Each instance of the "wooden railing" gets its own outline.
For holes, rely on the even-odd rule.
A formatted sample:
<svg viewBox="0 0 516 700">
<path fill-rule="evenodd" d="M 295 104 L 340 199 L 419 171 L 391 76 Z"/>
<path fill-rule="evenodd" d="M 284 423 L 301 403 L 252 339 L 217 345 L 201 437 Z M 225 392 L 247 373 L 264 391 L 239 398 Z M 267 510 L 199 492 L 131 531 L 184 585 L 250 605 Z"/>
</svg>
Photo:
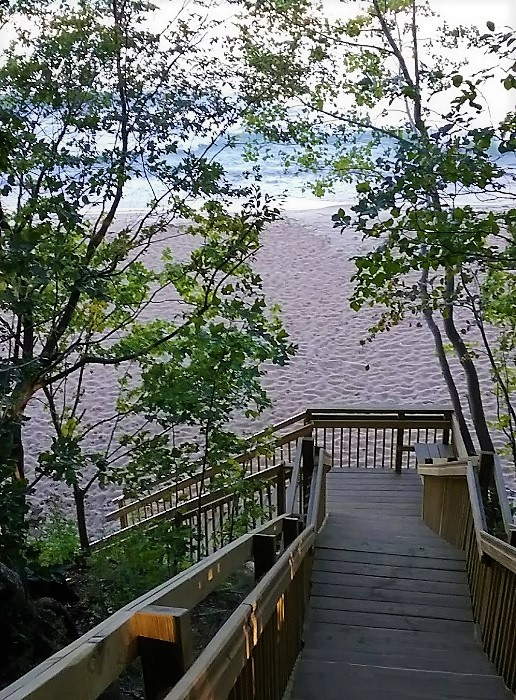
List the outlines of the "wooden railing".
<svg viewBox="0 0 516 700">
<path fill-rule="evenodd" d="M 157 521 L 164 512 L 184 507 L 186 503 L 191 503 L 203 495 L 219 489 L 218 482 L 225 465 L 210 467 L 202 474 L 196 473 L 173 483 L 167 484 L 149 494 L 137 499 L 129 499 L 122 495 L 112 502 L 117 507 L 106 516 L 106 522 L 118 521 L 120 530 L 146 522 L 153 518 Z M 234 462 L 242 466 L 242 476 L 249 475 L 262 474 L 268 482 L 272 473 L 269 469 L 282 464 L 290 464 L 293 458 L 297 439 L 311 434 L 311 426 L 305 424 L 305 413 L 299 413 L 249 438 L 250 446 L 265 440 L 265 446 L 253 448 L 235 458 Z M 171 512 L 168 517 L 174 517 Z"/>
<path fill-rule="evenodd" d="M 513 522 L 513 517 L 504 478 L 500 457 L 496 454 L 481 452 L 478 461 L 478 469 L 480 489 L 484 503 L 488 504 L 489 511 L 486 515 L 489 528 L 496 535 L 505 539 L 516 547 L 516 527 Z"/>
<path fill-rule="evenodd" d="M 136 659 L 140 657 L 146 700 L 181 698 L 223 698 L 228 696 L 236 700 L 252 697 L 281 698 L 301 646 L 301 636 L 309 589 L 313 549 L 317 533 L 325 519 L 325 474 L 330 466 L 329 457 L 307 438 L 295 454 L 290 494 L 302 494 L 301 498 L 291 497 L 292 509 L 227 545 L 172 579 L 130 603 L 76 641 L 48 659 L 0 693 L 0 700 L 41 700 L 77 698 L 95 700 Z M 243 601 L 193 664 L 190 611 L 248 561 L 253 561 L 257 585 Z"/>
<path fill-rule="evenodd" d="M 421 442 L 442 442 L 446 444 L 454 444 L 456 432 L 452 423 L 452 411 L 448 408 L 409 407 L 400 409 L 368 407 L 356 407 L 352 408 L 314 408 L 306 411 L 306 420 L 314 426 L 315 443 L 324 447 L 331 456 L 334 467 L 347 468 L 355 467 L 384 469 L 395 468 L 399 473 L 404 468 L 415 468 L 414 444 Z"/>
<path fill-rule="evenodd" d="M 295 415 L 250 438 L 250 445 L 268 436 L 270 448 L 262 455 L 260 449 L 252 449 L 236 458 L 242 469 L 256 485 L 256 500 L 262 504 L 268 517 L 282 513 L 283 491 L 289 482 L 290 467 L 298 439 L 314 434 L 315 443 L 329 452 L 333 468 L 376 468 L 401 470 L 415 467 L 413 444 L 420 442 L 435 442 L 454 443 L 456 436 L 461 440 L 452 421 L 452 412 L 449 408 L 409 407 L 401 409 L 368 407 L 347 408 L 314 408 Z M 204 544 L 203 555 L 212 552 L 226 537 L 222 523 L 240 507 L 234 496 L 234 489 L 229 485 L 223 494 L 216 484 L 222 467 L 207 469 L 202 478 L 197 474 L 165 486 L 137 500 L 129 501 L 121 496 L 116 502 L 117 508 L 107 515 L 106 521 L 118 521 L 120 527 L 117 533 L 101 539 L 93 546 L 102 546 L 135 527 L 151 525 L 165 519 L 179 518 L 195 533 L 200 533 Z"/>
<path fill-rule="evenodd" d="M 465 552 L 475 619 L 480 628 L 485 650 L 510 690 L 516 691 L 516 548 L 487 532 L 487 526 L 478 474 L 470 460 L 448 466 L 420 466 L 418 470 L 424 481 L 423 506 L 423 518 L 429 527 L 446 540 Z"/>
<path fill-rule="evenodd" d="M 254 528 L 278 515 L 285 513 L 286 490 L 290 481 L 292 466 L 282 463 L 242 477 L 234 485 L 205 492 L 178 505 L 161 511 L 142 520 L 137 520 L 126 527 L 100 539 L 92 544 L 93 549 L 107 546 L 122 539 L 139 527 L 151 528 L 164 521 L 172 521 L 188 533 L 188 551 L 192 559 L 197 560 L 210 554 L 242 533 L 241 517 L 248 510 L 250 514 L 245 519 L 250 521 L 250 526 L 246 530 Z"/>
<path fill-rule="evenodd" d="M 310 441 L 304 440 L 299 453 L 303 467 L 296 470 L 299 478 L 292 481 L 291 502 L 295 510 L 305 502 L 304 529 L 284 551 L 258 585 L 233 614 L 170 693 L 166 696 L 166 700 L 205 700 L 217 698 L 230 698 L 234 700 L 247 700 L 251 698 L 263 698 L 278 700 L 282 698 L 302 643 L 303 622 L 308 599 L 313 554 L 317 532 L 323 525 L 325 517 L 325 452 L 319 448 L 315 465 L 310 457 Z M 300 522 L 295 518 L 290 518 L 292 523 Z"/>
<path fill-rule="evenodd" d="M 311 409 L 275 426 L 273 451 L 266 458 L 251 450 L 240 458 L 243 478 L 256 500 L 263 499 L 263 518 L 271 519 L 227 545 L 223 537 L 235 500 L 235 491 L 216 488 L 216 470 L 209 474 L 207 491 L 199 493 L 197 475 L 117 509 L 117 519 L 128 524 L 119 533 L 169 517 L 191 525 L 193 531 L 202 526 L 203 554 L 219 549 L 181 574 L 139 598 L 0 693 L 0 700 L 48 700 L 52 698 L 96 698 L 137 656 L 141 658 L 146 697 L 172 700 L 214 698 L 281 698 L 301 644 L 301 634 L 308 595 L 313 548 L 325 518 L 325 472 L 329 468 L 411 469 L 415 462 L 413 448 L 417 442 L 440 442 L 453 445 L 460 459 L 449 465 L 418 467 L 424 481 L 423 518 L 432 529 L 465 552 L 475 611 L 487 652 L 512 690 L 516 688 L 516 549 L 488 532 L 478 470 L 467 455 L 453 414 L 449 408 L 354 408 L 344 409 Z M 192 664 L 190 611 L 230 575 L 252 559 L 258 584 Z M 504 488 L 498 477 L 493 476 L 494 487 L 502 499 Z M 152 510 L 166 494 L 170 497 L 167 508 Z"/>
</svg>

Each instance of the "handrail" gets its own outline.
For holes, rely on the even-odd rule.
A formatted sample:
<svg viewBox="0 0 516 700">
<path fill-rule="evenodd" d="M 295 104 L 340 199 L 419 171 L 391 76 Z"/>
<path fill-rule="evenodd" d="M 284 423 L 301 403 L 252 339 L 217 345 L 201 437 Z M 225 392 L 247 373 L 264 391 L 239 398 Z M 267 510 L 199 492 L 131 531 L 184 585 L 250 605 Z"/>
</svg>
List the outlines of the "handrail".
<svg viewBox="0 0 516 700">
<path fill-rule="evenodd" d="M 401 412 L 406 413 L 428 414 L 435 413 L 447 413 L 452 414 L 453 410 L 452 406 L 447 404 L 439 405 L 401 405 L 397 404 L 380 406 L 376 405 L 368 405 L 359 404 L 352 406 L 348 405 L 344 406 L 312 406 L 305 412 L 309 417 L 313 417 L 317 413 L 321 414 L 326 413 L 341 413 L 345 414 L 354 413 L 391 413 L 396 414 Z"/>
<path fill-rule="evenodd" d="M 443 480 L 457 478 L 461 476 L 466 477 L 467 491 L 475 538 L 477 542 L 478 552 L 480 557 L 487 555 L 506 567 L 508 555 L 511 559 L 510 568 L 516 567 L 516 547 L 487 532 L 487 526 L 484 506 L 482 500 L 477 473 L 470 461 L 466 464 L 448 464 L 440 466 L 422 465 L 418 468 L 418 473 L 424 478 L 431 477 L 442 478 Z M 493 546 L 494 542 L 500 545 L 498 552 L 503 552 L 503 556 L 495 552 L 493 556 Z M 484 548 L 488 542 L 489 552 Z M 460 546 L 455 540 L 453 544 Z M 442 535 L 442 531 L 437 533 Z"/>
<path fill-rule="evenodd" d="M 402 464 L 402 452 L 413 449 L 403 444 L 404 431 L 410 434 L 411 430 L 441 430 L 443 435 L 449 432 L 452 425 L 453 412 L 450 406 L 385 406 L 381 407 L 356 405 L 345 407 L 313 407 L 295 414 L 280 422 L 249 437 L 251 443 L 268 435 L 274 438 L 274 450 L 286 444 L 295 442 L 299 437 L 310 435 L 314 428 L 324 431 L 329 427 L 334 431 L 350 430 L 354 428 L 368 430 L 381 430 L 387 427 L 398 430 L 399 443 L 396 447 L 396 468 L 400 471 Z M 146 521 L 149 509 L 154 516 L 153 510 L 163 511 L 172 509 L 178 505 L 177 501 L 186 494 L 188 499 L 198 495 L 195 491 L 201 480 L 200 474 L 194 474 L 179 481 L 167 484 L 144 496 L 127 502 L 124 496 L 117 497 L 112 503 L 119 506 L 105 517 L 106 522 L 119 521 L 122 530 L 129 525 L 133 514 L 138 514 L 138 520 Z M 209 488 L 210 479 L 218 475 L 223 467 L 216 466 L 205 471 L 203 480 L 205 487 Z M 259 447 L 237 456 L 234 460 L 244 463 L 259 455 Z M 302 422 L 301 426 L 283 435 L 278 435 L 279 432 Z M 453 427 L 454 440 L 460 438 L 459 432 Z"/>
<path fill-rule="evenodd" d="M 284 688 L 301 645 L 301 632 L 308 594 L 312 554 L 316 536 L 325 521 L 325 471 L 333 456 L 333 444 L 342 426 L 350 431 L 346 445 L 357 466 L 368 452 L 387 454 L 387 466 L 392 468 L 403 450 L 404 459 L 419 436 L 429 432 L 435 441 L 452 436 L 460 454 L 460 440 L 451 410 L 419 407 L 383 408 L 354 407 L 346 409 L 311 409 L 278 424 L 281 431 L 304 419 L 305 425 L 275 439 L 283 441 L 298 437 L 285 506 L 285 513 L 222 548 L 179 575 L 128 604 L 105 621 L 0 693 L 0 700 L 13 700 L 75 697 L 80 687 L 85 699 L 97 697 L 139 654 L 146 679 L 150 673 L 146 660 L 151 653 L 141 641 L 157 640 L 176 646 L 178 664 L 164 664 L 159 676 L 161 698 L 175 684 L 167 699 L 224 697 L 236 687 L 247 688 L 264 664 L 271 668 L 277 688 Z M 469 459 L 463 457 L 453 463 L 420 466 L 419 471 L 424 480 L 423 517 L 438 534 L 465 551 L 476 619 L 481 627 L 486 650 L 511 688 L 516 689 L 516 663 L 511 642 L 516 616 L 516 595 L 504 596 L 504 591 L 516 591 L 516 548 L 488 534 L 477 473 Z M 188 640 L 190 610 L 244 563 L 254 558 L 255 572 L 266 573 L 191 667 Z M 219 489 L 194 497 L 146 520 L 151 521 L 187 514 L 231 496 L 230 489 Z M 278 478 L 284 471 L 281 463 L 243 477 L 251 483 Z M 305 457 L 309 460 L 311 479 L 303 471 Z M 376 441 L 376 432 L 383 435 L 383 445 Z M 246 697 L 245 692 L 231 697 Z M 313 440 L 305 438 L 313 432 Z"/>
<path fill-rule="evenodd" d="M 465 552 L 475 619 L 480 628 L 485 651 L 510 689 L 516 692 L 516 655 L 514 650 L 516 610 L 516 547 L 487 532 L 486 517 L 478 475 L 471 462 L 465 466 L 449 465 L 431 468 L 426 465 L 417 468 L 424 481 L 423 498 L 423 518 L 427 525 L 445 539 Z M 463 473 L 457 473 L 456 469 L 461 469 Z"/>
<path fill-rule="evenodd" d="M 21 700 L 29 697 L 33 700 L 47 700 L 51 698 L 75 698 L 79 688 L 83 699 L 95 698 L 107 688 L 138 655 L 137 638 L 143 635 L 133 616 L 143 613 L 152 606 L 160 606 L 166 609 L 172 605 L 183 617 L 231 574 L 253 557 L 253 542 L 256 535 L 278 535 L 282 530 L 284 516 L 280 516 L 229 544 L 173 578 L 132 601 L 82 636 L 0 692 L 0 700 Z"/>
<path fill-rule="evenodd" d="M 459 422 L 455 414 L 452 414 L 451 419 L 455 445 L 459 457 L 469 458 L 468 450 L 466 448 Z"/>
<path fill-rule="evenodd" d="M 311 557 L 318 528 L 325 515 L 324 478 L 328 457 L 320 450 L 309 496 L 307 524 L 300 534 L 292 538 L 292 513 L 283 514 L 232 542 L 175 577 L 132 601 L 103 622 L 0 692 L 0 700 L 47 700 L 51 698 L 70 698 L 79 696 L 84 700 L 95 700 L 136 657 L 140 656 L 147 697 L 152 700 L 163 698 L 170 688 L 176 686 L 170 698 L 194 678 L 194 688 L 201 687 L 210 669 L 218 672 L 209 681 L 204 696 L 209 697 L 212 687 L 224 687 L 246 674 L 252 673 L 257 654 L 282 652 L 277 679 L 285 687 L 301 645 L 301 636 L 311 573 Z M 255 563 L 255 575 L 265 574 L 192 666 L 190 610 L 231 575 L 252 558 Z M 154 655 L 163 653 L 163 641 L 171 654 L 163 664 L 156 666 Z M 275 564 L 276 549 L 281 534 L 285 543 L 284 549 Z M 230 657 L 220 655 L 221 648 L 229 653 Z M 274 634 L 275 640 L 272 648 L 269 641 Z M 194 698 L 203 697 L 195 691 Z"/>
<path fill-rule="evenodd" d="M 516 534 L 506 486 L 504 480 L 501 461 L 499 456 L 495 453 L 481 452 L 479 457 L 480 461 L 484 458 L 488 457 L 492 462 L 492 485 L 496 494 L 501 515 L 503 528 L 509 543 L 516 545 Z M 477 455 L 468 455 L 458 421 L 456 416 L 452 413 L 451 417 L 455 446 L 460 459 L 470 460 Z"/>
<path fill-rule="evenodd" d="M 127 518 L 131 514 L 155 503 L 161 502 L 168 498 L 175 497 L 201 482 L 201 473 L 196 473 L 188 477 L 166 485 L 140 498 L 131 500 L 129 503 L 125 503 L 125 496 L 119 496 L 111 502 L 119 504 L 118 508 L 108 513 L 105 517 L 106 522 L 119 520 L 123 527 L 127 526 Z M 311 431 L 311 425 L 304 425 L 284 435 L 276 435 L 274 439 L 274 449 L 278 449 L 291 442 L 295 442 L 298 437 L 309 435 Z M 269 430 L 265 430 L 250 437 L 250 441 L 258 439 L 270 433 L 276 432 L 301 420 L 305 414 L 301 413 L 294 416 L 273 426 Z M 223 470 L 223 464 L 205 469 L 202 481 L 206 484 L 214 477 L 220 474 Z M 242 453 L 234 458 L 235 462 L 244 463 L 260 455 L 260 448 Z M 173 508 L 172 504 L 166 510 Z"/>
<path fill-rule="evenodd" d="M 286 501 L 286 512 L 292 515 L 295 511 L 296 502 L 298 496 L 301 480 L 302 441 L 298 439 L 296 450 L 291 479 L 287 490 Z"/>
<path fill-rule="evenodd" d="M 273 674 L 275 680 L 274 697 L 280 697 L 286 685 L 301 644 L 302 619 L 296 618 L 299 612 L 298 600 L 304 608 L 307 600 L 311 566 L 303 568 L 303 564 L 311 557 L 317 533 L 325 520 L 324 493 L 324 478 L 328 457 L 324 450 L 319 449 L 317 465 L 312 478 L 305 528 L 223 626 L 174 688 L 166 695 L 165 700 L 208 700 L 227 697 L 238 684 L 252 683 L 254 688 L 253 696 L 261 697 L 259 685 L 268 683 L 268 674 Z M 268 636 L 273 635 L 273 641 L 268 641 L 269 649 L 265 653 L 271 664 L 267 674 L 257 674 L 255 667 L 261 645 Z M 289 660 L 282 668 L 280 660 L 283 656 L 289 640 L 294 648 Z M 281 628 L 290 624 L 296 628 L 291 638 Z M 301 595 L 295 596 L 289 594 L 296 585 L 301 589 Z M 298 445 L 296 466 L 301 463 L 302 451 Z M 294 490 L 290 502 L 294 508 L 296 501 Z"/>
<path fill-rule="evenodd" d="M 229 486 L 208 492 L 201 496 L 197 496 L 186 501 L 175 507 L 163 511 L 112 533 L 92 543 L 90 548 L 94 549 L 107 546 L 113 542 L 121 540 L 137 528 L 144 527 L 151 527 L 164 520 L 170 520 L 180 516 L 184 518 L 197 512 L 199 508 L 217 503 L 219 500 L 234 493 L 234 490 Z M 257 482 L 262 483 L 275 480 L 281 470 L 288 471 L 292 466 L 282 463 L 243 477 L 243 481 L 247 483 Z"/>
<path fill-rule="evenodd" d="M 278 607 L 278 602 L 282 600 L 289 585 L 296 577 L 305 559 L 315 544 L 315 529 L 312 524 L 300 534 L 281 556 L 272 568 L 221 628 L 176 686 L 165 696 L 164 700 L 204 700 L 227 697 L 238 681 L 247 664 L 254 665 L 253 654 L 270 622 L 273 613 L 278 612 L 278 623 L 284 625 L 289 621 L 284 609 Z M 286 686 L 291 669 L 284 669 L 282 685 Z M 263 683 L 266 679 L 255 676 L 254 680 L 256 684 Z M 272 668 L 268 668 L 268 673 L 272 673 Z"/>
<path fill-rule="evenodd" d="M 513 518 L 509 501 L 508 495 L 503 476 L 501 460 L 498 455 L 494 455 L 493 471 L 494 483 L 497 494 L 504 528 L 509 543 L 516 545 L 516 534 L 513 527 Z"/>
<path fill-rule="evenodd" d="M 323 449 L 318 449 L 318 455 L 317 466 L 313 473 L 307 515 L 307 526 L 313 526 L 318 530 L 322 528 L 324 523 L 325 514 L 322 508 L 324 498 L 325 501 L 325 472 L 326 466 L 325 453 Z"/>
<path fill-rule="evenodd" d="M 257 440 L 269 434 L 275 433 L 295 423 L 299 422 L 305 418 L 306 412 L 303 411 L 293 415 L 288 418 L 251 435 L 246 439 L 250 442 Z M 165 486 L 156 493 L 166 493 L 170 489 L 181 485 L 183 481 L 188 482 L 189 478 L 166 486 Z M 119 500 L 124 500 L 124 496 L 123 494 L 111 500 L 112 504 L 121 501 Z M 242 455 L 239 455 L 234 459 L 239 460 L 246 457 L 251 453 L 243 453 Z M 217 473 L 217 468 L 214 468 L 213 472 Z M 199 475 L 194 475 L 191 478 L 194 478 Z M 117 513 L 116 510 L 113 515 Z"/>
<path fill-rule="evenodd" d="M 516 549 L 515 547 L 484 531 L 479 534 L 483 553 L 499 563 L 514 574 L 516 574 Z"/>
<path fill-rule="evenodd" d="M 475 472 L 471 463 L 467 467 L 466 475 L 471 512 L 477 544 L 479 556 L 482 557 L 483 553 L 481 534 L 487 530 L 486 518 L 479 486 L 477 473 Z"/>
</svg>

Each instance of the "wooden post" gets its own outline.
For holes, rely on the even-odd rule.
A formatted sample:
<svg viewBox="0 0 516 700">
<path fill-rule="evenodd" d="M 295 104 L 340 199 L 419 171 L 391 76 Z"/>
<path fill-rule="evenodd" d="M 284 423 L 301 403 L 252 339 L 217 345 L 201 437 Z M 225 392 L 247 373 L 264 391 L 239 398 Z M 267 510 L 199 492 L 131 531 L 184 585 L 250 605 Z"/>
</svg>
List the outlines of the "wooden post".
<svg viewBox="0 0 516 700">
<path fill-rule="evenodd" d="M 298 518 L 290 517 L 283 519 L 283 544 L 285 548 L 287 547 L 298 537 L 302 530 L 302 523 Z"/>
<path fill-rule="evenodd" d="M 277 505 L 277 515 L 284 514 L 286 509 L 286 497 L 285 474 L 285 467 L 283 463 L 281 463 L 278 468 L 277 485 L 276 493 Z"/>
<path fill-rule="evenodd" d="M 144 680 L 145 696 L 146 700 L 162 700 L 170 691 L 191 665 L 193 656 L 190 618 L 189 611 L 183 608 L 172 608 L 156 605 L 151 605 L 134 614 L 131 621 L 134 633 L 137 637 L 137 648 L 141 661 Z"/>
<path fill-rule="evenodd" d="M 273 535 L 258 534 L 253 536 L 253 554 L 255 570 L 255 580 L 257 581 L 266 573 L 267 573 L 274 564 L 276 560 L 276 537 Z"/>
<path fill-rule="evenodd" d="M 442 438 L 443 444 L 448 445 L 450 444 L 450 429 L 452 425 L 452 417 L 453 411 L 445 411 L 444 414 L 445 419 L 447 422 L 449 427 L 444 428 L 443 431 Z"/>
<path fill-rule="evenodd" d="M 397 430 L 396 451 L 395 458 L 395 470 L 397 474 L 401 474 L 402 470 L 403 445 L 404 439 L 404 432 L 403 428 L 398 427 Z M 400 418 L 404 417 L 400 415 Z"/>
<path fill-rule="evenodd" d="M 314 441 L 312 437 L 304 437 L 302 440 L 302 485 L 303 507 L 303 513 L 306 515 L 308 509 L 308 505 L 310 494 L 310 490 L 314 468 L 314 454 L 315 450 L 314 445 Z"/>
<path fill-rule="evenodd" d="M 493 478 L 494 462 L 494 454 L 492 453 L 480 451 L 478 476 L 481 493 L 484 500 L 484 505 L 486 504 L 488 495 L 488 490 Z"/>
<path fill-rule="evenodd" d="M 120 528 L 123 529 L 127 527 L 128 527 L 128 518 L 127 514 L 122 514 L 119 519 L 120 521 Z M 126 503 L 125 502 L 125 498 L 123 498 L 119 501 L 118 506 L 119 510 L 125 507 Z"/>
</svg>

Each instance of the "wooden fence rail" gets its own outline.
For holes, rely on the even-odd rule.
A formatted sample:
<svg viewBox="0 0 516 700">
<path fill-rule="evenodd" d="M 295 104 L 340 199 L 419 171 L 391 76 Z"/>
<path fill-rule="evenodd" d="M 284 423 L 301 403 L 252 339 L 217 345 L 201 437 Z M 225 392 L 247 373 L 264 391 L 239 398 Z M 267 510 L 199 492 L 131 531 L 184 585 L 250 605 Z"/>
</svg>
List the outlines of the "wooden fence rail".
<svg viewBox="0 0 516 700">
<path fill-rule="evenodd" d="M 269 447 L 265 454 L 258 447 L 236 457 L 246 474 L 265 474 L 273 466 L 292 463 L 298 439 L 314 435 L 316 443 L 329 453 L 333 467 L 347 468 L 362 467 L 376 469 L 401 469 L 415 467 L 413 444 L 420 442 L 460 442 L 460 435 L 452 421 L 453 413 L 448 407 L 409 407 L 401 409 L 360 406 L 352 408 L 314 408 L 295 415 L 250 438 L 250 444 L 270 436 Z M 159 521 L 163 517 L 171 518 L 184 507 L 185 503 L 191 505 L 206 493 L 218 489 L 217 481 L 223 466 L 207 469 L 202 479 L 198 473 L 165 486 L 141 498 L 130 501 L 122 497 L 115 500 L 116 508 L 105 517 L 108 522 L 118 521 L 120 530 Z M 270 503 L 271 495 L 257 489 L 257 498 Z M 195 524 L 196 529 L 209 530 L 200 522 Z M 94 546 L 102 546 L 110 537 L 98 541 Z M 209 520 L 216 517 L 209 511 L 206 516 Z M 226 508 L 229 504 L 219 504 Z M 170 515 L 163 516 L 168 510 Z"/>
<path fill-rule="evenodd" d="M 452 413 L 449 409 L 408 407 L 399 409 L 357 407 L 344 409 L 308 409 L 306 420 L 313 424 L 316 444 L 322 446 L 331 456 L 334 467 L 351 468 L 396 469 L 399 473 L 404 468 L 415 468 L 414 444 L 422 442 L 441 442 L 445 444 L 455 443 L 455 431 L 452 424 Z"/>
<path fill-rule="evenodd" d="M 302 642 L 302 631 L 310 584 L 313 553 L 317 534 L 325 520 L 325 452 L 320 448 L 311 474 L 307 509 L 305 513 L 305 528 L 286 549 L 260 583 L 243 602 L 169 694 L 165 700 L 210 700 L 215 698 L 278 700 L 282 698 Z M 310 442 L 306 439 L 299 453 L 307 455 Z M 301 469 L 298 490 L 302 492 L 303 474 Z M 298 500 L 293 496 L 292 503 L 297 504 Z"/>
<path fill-rule="evenodd" d="M 208 473 L 208 489 L 200 491 L 198 474 L 131 503 L 123 502 L 112 517 L 125 526 L 112 540 L 135 528 L 171 519 L 186 523 L 203 543 L 198 555 L 207 556 L 191 568 L 125 606 L 115 614 L 0 693 L 0 700 L 53 700 L 57 698 L 95 699 L 136 659 L 142 659 L 146 698 L 175 700 L 219 698 L 280 700 L 301 645 L 301 633 L 307 601 L 315 537 L 325 521 L 325 474 L 328 468 L 411 469 L 415 461 L 414 445 L 419 442 L 441 442 L 452 445 L 460 458 L 449 465 L 421 465 L 417 468 L 424 479 L 423 518 L 434 531 L 465 552 L 475 614 L 488 654 L 513 692 L 516 686 L 516 549 L 488 532 L 479 473 L 468 456 L 450 408 L 402 407 L 313 408 L 273 427 L 274 447 L 267 457 L 251 449 L 240 457 L 245 492 L 261 506 L 265 522 L 227 545 L 223 541 L 235 507 L 235 489 L 217 486 L 217 470 Z M 258 584 L 192 664 L 190 611 L 229 576 L 249 561 L 253 561 Z M 504 484 L 495 473 L 492 487 L 503 500 Z M 507 518 L 507 509 L 501 505 L 502 516 Z M 99 542 L 106 547 L 110 539 Z"/>
<path fill-rule="evenodd" d="M 171 689 L 182 687 L 183 678 L 191 679 L 190 669 L 198 668 L 198 659 L 192 666 L 192 653 L 190 611 L 244 564 L 253 560 L 257 585 L 202 654 L 204 665 L 222 638 L 224 650 L 235 656 L 217 658 L 211 676 L 201 672 L 202 679 L 210 678 L 206 688 L 227 686 L 228 682 L 234 682 L 230 697 L 245 698 L 244 689 L 251 684 L 270 684 L 270 670 L 274 668 L 274 683 L 285 686 L 299 650 L 310 576 L 311 555 L 318 527 L 323 524 L 325 512 L 325 473 L 331 465 L 322 450 L 318 450 L 316 466 L 312 473 L 307 511 L 281 514 L 200 561 L 189 569 L 130 603 L 103 622 L 0 692 L 0 700 L 53 700 L 60 699 L 95 700 L 137 657 L 141 659 L 146 700 L 162 700 Z M 187 697 L 224 697 L 199 690 Z M 303 465 L 294 464 L 298 482 L 303 483 Z M 267 667 L 268 671 L 259 682 L 255 671 Z M 301 461 L 306 450 L 299 450 L 297 459 Z"/>
<path fill-rule="evenodd" d="M 210 467 L 201 475 L 197 473 L 164 486 L 138 499 L 129 499 L 123 496 L 114 499 L 115 509 L 106 515 L 106 522 L 119 522 L 120 530 L 141 523 L 168 510 L 176 508 L 215 489 L 220 488 L 219 481 L 225 465 Z M 294 416 L 273 426 L 269 430 L 261 432 L 249 438 L 249 443 L 253 444 L 270 435 L 270 440 L 261 447 L 257 447 L 237 456 L 234 461 L 242 466 L 242 475 L 249 475 L 261 473 L 281 463 L 291 463 L 294 457 L 295 448 L 298 438 L 311 435 L 312 427 L 304 423 L 304 413 Z M 285 433 L 286 428 L 291 429 Z"/>
<path fill-rule="evenodd" d="M 429 527 L 446 540 L 465 552 L 475 619 L 480 628 L 485 650 L 510 690 L 516 692 L 516 548 L 488 533 L 478 475 L 471 462 L 465 462 L 461 465 L 433 467 L 420 466 L 418 470 L 424 479 L 423 518 Z"/>
<path fill-rule="evenodd" d="M 93 543 L 92 548 L 106 547 L 123 539 L 142 526 L 150 528 L 166 521 L 172 521 L 178 527 L 186 528 L 189 534 L 188 551 L 193 559 L 197 560 L 210 554 L 242 533 L 241 515 L 251 506 L 250 525 L 255 527 L 285 512 L 286 491 L 290 481 L 292 465 L 281 463 L 243 477 L 235 485 L 206 492 L 202 495 L 192 498 L 174 507 L 166 509 L 141 520 L 136 519 L 129 525 L 108 535 Z"/>
<path fill-rule="evenodd" d="M 255 537 L 265 535 L 281 538 L 285 516 L 280 516 L 230 544 L 168 581 L 128 604 L 74 642 L 58 652 L 0 693 L 0 700 L 48 700 L 67 699 L 94 700 L 140 655 L 145 655 L 145 645 L 141 645 L 141 639 L 156 639 L 171 643 L 169 663 L 172 676 L 181 675 L 182 671 L 172 657 L 182 658 L 185 666 L 191 662 L 188 634 L 185 630 L 189 625 L 189 611 L 248 561 L 253 561 Z M 162 624 L 155 619 L 161 615 Z M 177 633 L 179 627 L 182 632 L 180 638 Z"/>
</svg>

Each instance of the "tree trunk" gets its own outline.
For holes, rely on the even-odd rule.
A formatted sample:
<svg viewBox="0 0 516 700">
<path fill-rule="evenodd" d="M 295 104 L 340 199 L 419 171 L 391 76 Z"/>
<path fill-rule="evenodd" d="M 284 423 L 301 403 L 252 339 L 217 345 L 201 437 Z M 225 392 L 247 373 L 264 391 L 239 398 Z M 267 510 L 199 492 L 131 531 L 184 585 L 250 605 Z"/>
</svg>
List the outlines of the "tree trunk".
<svg viewBox="0 0 516 700">
<path fill-rule="evenodd" d="M 81 548 L 85 553 L 89 553 L 90 549 L 90 546 L 87 529 L 85 511 L 85 492 L 75 483 L 73 489 L 76 510 L 78 531 Z"/>
<path fill-rule="evenodd" d="M 510 443 L 513 461 L 516 465 L 516 437 L 515 433 L 516 419 L 516 411 L 513 404 L 508 384 L 503 377 L 486 333 L 482 311 L 480 305 L 477 307 L 474 297 L 470 292 L 466 284 L 463 279 L 463 285 L 470 301 L 473 314 L 482 339 L 483 344 L 490 363 L 492 372 L 494 376 L 499 391 L 502 393 L 509 420 L 508 433 L 504 431 L 509 439 Z M 500 415 L 499 398 L 499 394 L 497 394 L 498 410 L 498 415 Z M 502 367 L 506 366 L 506 362 Z M 507 377 L 507 369 L 505 373 Z"/>
<path fill-rule="evenodd" d="M 475 448 L 466 422 L 459 395 L 444 348 L 440 330 L 435 321 L 431 310 L 427 309 L 423 311 L 425 320 L 434 340 L 434 343 L 442 374 L 445 380 L 454 412 L 458 421 L 461 434 L 468 455 L 475 455 Z"/>
<path fill-rule="evenodd" d="M 494 447 L 488 427 L 483 405 L 481 390 L 477 371 L 466 345 L 456 327 L 454 322 L 453 311 L 454 275 L 448 271 L 447 276 L 446 291 L 447 311 L 443 316 L 444 329 L 463 368 L 466 378 L 471 416 L 481 451 L 494 452 Z"/>
<path fill-rule="evenodd" d="M 428 270 L 423 270 L 419 282 L 419 288 L 423 304 L 423 315 L 434 340 L 434 343 L 442 374 L 445 381 L 456 417 L 458 421 L 461 434 L 468 455 L 475 455 L 475 449 L 465 418 L 459 394 L 446 354 L 443 344 L 441 332 L 434 318 L 432 310 L 429 305 L 428 284 Z M 426 246 L 423 246 L 422 253 L 426 253 Z"/>
<path fill-rule="evenodd" d="M 21 481 L 25 481 L 25 467 L 24 452 L 22 436 L 21 421 L 8 417 L 0 422 L 0 464 L 5 465 L 9 464 L 11 472 L 16 480 Z"/>
<path fill-rule="evenodd" d="M 27 484 L 24 477 L 24 455 L 22 439 L 21 423 L 8 417 L 0 421 L 0 558 L 14 568 L 22 567 L 24 559 L 24 548 L 27 530 Z"/>
</svg>

